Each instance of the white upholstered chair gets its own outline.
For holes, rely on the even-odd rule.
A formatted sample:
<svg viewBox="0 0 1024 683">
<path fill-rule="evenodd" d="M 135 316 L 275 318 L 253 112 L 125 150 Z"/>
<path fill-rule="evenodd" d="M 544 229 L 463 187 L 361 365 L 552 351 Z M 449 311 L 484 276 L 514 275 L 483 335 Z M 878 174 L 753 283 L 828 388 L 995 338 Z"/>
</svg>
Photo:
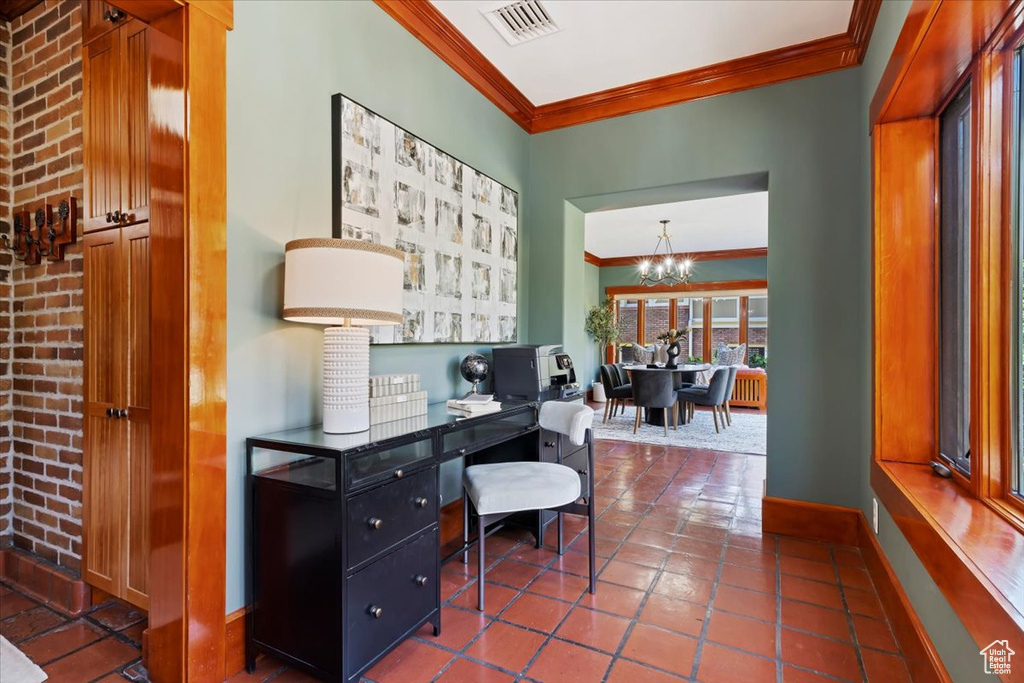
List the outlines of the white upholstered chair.
<svg viewBox="0 0 1024 683">
<path fill-rule="evenodd" d="M 543 462 L 513 462 L 473 465 L 466 468 L 463 476 L 464 499 L 464 563 L 468 561 L 470 504 L 477 518 L 478 572 L 478 609 L 484 611 L 486 558 L 485 543 L 487 526 L 517 512 L 540 510 L 549 510 L 557 512 L 558 553 L 563 554 L 563 513 L 586 514 L 588 518 L 590 593 L 596 591 L 595 570 L 594 450 L 592 430 L 594 411 L 583 404 L 548 401 L 541 405 L 539 413 L 540 427 L 565 436 L 576 446 L 587 444 L 588 461 L 587 470 L 588 491 L 581 492 L 580 476 L 575 470 L 562 464 L 562 439 L 558 440 L 557 463 Z"/>
</svg>

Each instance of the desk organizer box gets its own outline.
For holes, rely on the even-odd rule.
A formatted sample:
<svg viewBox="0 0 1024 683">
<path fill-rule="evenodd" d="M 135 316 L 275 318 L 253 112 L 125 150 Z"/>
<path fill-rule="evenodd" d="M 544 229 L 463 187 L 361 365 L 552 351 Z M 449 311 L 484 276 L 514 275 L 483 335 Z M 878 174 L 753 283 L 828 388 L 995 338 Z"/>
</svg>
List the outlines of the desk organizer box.
<svg viewBox="0 0 1024 683">
<path fill-rule="evenodd" d="M 373 376 L 369 377 L 370 394 L 371 398 L 408 394 L 421 391 L 420 376 L 416 374 L 391 374 Z"/>
<path fill-rule="evenodd" d="M 427 413 L 427 392 L 420 390 L 420 376 L 415 374 L 377 375 L 370 377 L 370 423 L 375 424 L 416 417 Z"/>
</svg>

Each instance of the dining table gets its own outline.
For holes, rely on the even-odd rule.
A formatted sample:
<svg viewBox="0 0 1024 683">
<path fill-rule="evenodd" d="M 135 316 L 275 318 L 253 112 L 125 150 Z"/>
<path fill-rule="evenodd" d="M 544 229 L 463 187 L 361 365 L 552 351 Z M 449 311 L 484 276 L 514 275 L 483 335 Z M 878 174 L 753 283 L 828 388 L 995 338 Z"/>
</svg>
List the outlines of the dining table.
<svg viewBox="0 0 1024 683">
<path fill-rule="evenodd" d="M 662 364 L 656 364 L 646 365 L 638 364 L 622 366 L 632 378 L 632 371 L 666 371 L 674 373 L 676 389 L 682 388 L 683 383 L 697 384 L 697 375 L 711 369 L 712 365 L 708 363 L 701 364 L 680 364 L 673 368 L 666 367 Z M 646 422 L 652 425 L 663 426 L 663 415 L 661 410 L 646 411 Z M 679 423 L 682 423 L 682 406 L 677 406 L 680 411 Z"/>
</svg>

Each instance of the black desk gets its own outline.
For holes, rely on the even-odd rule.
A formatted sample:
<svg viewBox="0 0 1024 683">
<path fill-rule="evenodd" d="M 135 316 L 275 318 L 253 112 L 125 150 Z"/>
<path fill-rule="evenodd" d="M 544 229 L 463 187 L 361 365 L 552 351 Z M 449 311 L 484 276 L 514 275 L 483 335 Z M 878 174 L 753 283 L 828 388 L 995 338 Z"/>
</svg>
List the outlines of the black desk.
<svg viewBox="0 0 1024 683">
<path fill-rule="evenodd" d="M 538 428 L 536 402 L 506 402 L 499 412 L 463 420 L 448 414 L 444 404 L 429 405 L 427 416 L 374 425 L 366 432 L 348 435 L 324 434 L 319 425 L 283 431 L 247 439 L 248 601 L 247 666 L 252 667 L 259 652 L 269 653 L 326 680 L 352 681 L 427 622 L 440 631 L 439 464 L 468 456 L 475 462 L 557 459 L 559 437 Z M 546 520 L 545 514 L 532 513 L 539 542 Z M 579 471 L 584 486 L 588 472 Z"/>
</svg>

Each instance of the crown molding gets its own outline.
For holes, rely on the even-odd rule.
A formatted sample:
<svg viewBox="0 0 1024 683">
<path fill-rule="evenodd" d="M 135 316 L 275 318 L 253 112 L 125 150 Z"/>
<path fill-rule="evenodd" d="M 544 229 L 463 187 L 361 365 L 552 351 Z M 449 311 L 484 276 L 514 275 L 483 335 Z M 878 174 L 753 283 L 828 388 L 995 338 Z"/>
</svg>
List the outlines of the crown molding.
<svg viewBox="0 0 1024 683">
<path fill-rule="evenodd" d="M 0 21 L 4 21 L 9 22 L 38 5 L 43 0 L 0 0 Z"/>
<path fill-rule="evenodd" d="M 529 132 L 534 109 L 534 105 L 439 11 L 428 0 L 374 0 L 377 5 L 411 33 L 508 116 L 525 130 Z"/>
<path fill-rule="evenodd" d="M 688 253 L 679 253 L 673 254 L 673 259 L 678 260 L 702 261 L 740 259 L 767 257 L 768 252 L 767 248 L 748 248 L 744 249 L 719 250 Z M 614 257 L 602 258 L 585 251 L 584 256 L 585 262 L 601 267 L 633 266 L 646 257 L 640 255 L 634 256 Z"/>
<path fill-rule="evenodd" d="M 696 69 L 668 75 L 539 106 L 533 104 L 428 0 L 374 0 L 378 5 L 525 130 L 533 134 L 644 111 L 717 95 L 726 94 L 857 66 L 863 61 L 882 0 L 855 0 L 848 28 L 844 33 Z"/>
</svg>

